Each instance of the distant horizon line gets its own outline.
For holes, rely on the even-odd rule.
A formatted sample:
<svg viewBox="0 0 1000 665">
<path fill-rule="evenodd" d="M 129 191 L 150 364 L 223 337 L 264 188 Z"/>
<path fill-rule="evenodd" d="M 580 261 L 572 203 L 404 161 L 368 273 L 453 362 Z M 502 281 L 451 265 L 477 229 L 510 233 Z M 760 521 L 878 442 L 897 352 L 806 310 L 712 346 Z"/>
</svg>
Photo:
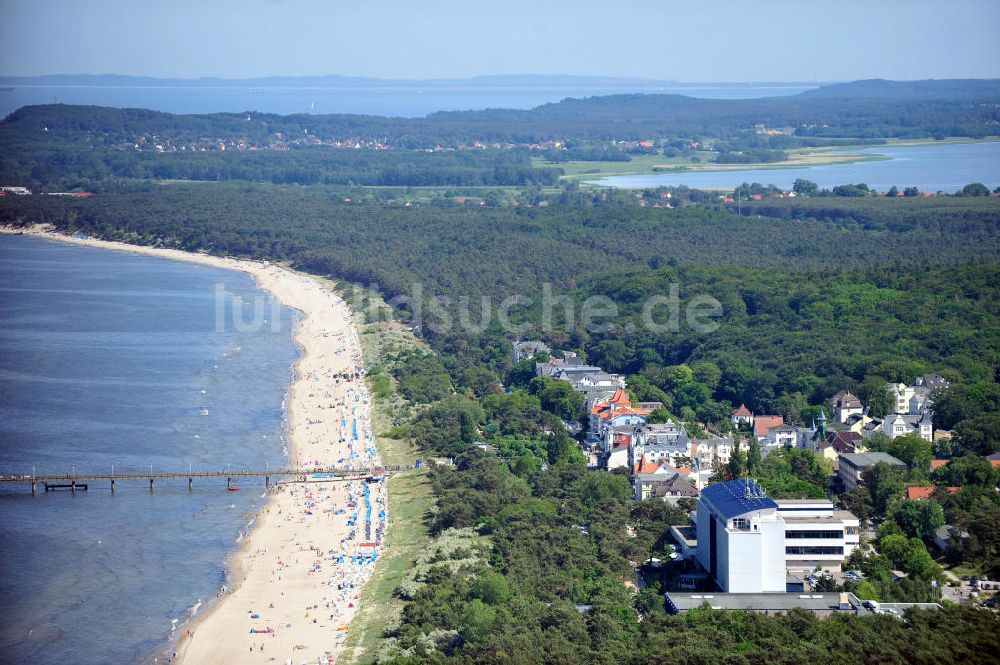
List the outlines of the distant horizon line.
<svg viewBox="0 0 1000 665">
<path fill-rule="evenodd" d="M 716 85 L 734 86 L 741 85 L 757 86 L 774 85 L 801 86 L 819 86 L 858 80 L 874 80 L 870 79 L 788 80 L 692 80 L 639 77 L 574 74 L 483 74 L 461 77 L 404 78 L 392 77 L 360 76 L 337 74 L 270 75 L 245 77 L 199 76 L 193 77 L 104 73 L 0 74 L 0 81 L 18 81 L 64 79 L 115 79 L 122 82 L 129 81 L 183 82 L 198 83 L 223 82 L 227 83 L 272 82 L 302 80 L 326 80 L 331 82 L 381 84 L 408 84 L 490 82 L 498 83 L 515 80 L 539 82 L 547 81 L 561 81 L 580 84 L 661 85 L 679 85 L 683 86 Z"/>
<path fill-rule="evenodd" d="M 277 87 L 307 84 L 326 84 L 332 87 L 347 87 L 353 85 L 367 87 L 401 87 L 436 86 L 468 87 L 473 84 L 499 88 L 506 86 L 539 87 L 545 85 L 552 87 L 620 87 L 625 88 L 648 87 L 748 86 L 753 87 L 781 86 L 794 87 L 822 87 L 832 85 L 873 81 L 904 83 L 939 81 L 991 81 L 1000 79 L 979 77 L 898 79 L 876 77 L 872 78 L 815 80 L 762 80 L 740 81 L 709 80 L 699 81 L 619 76 L 568 74 L 484 74 L 462 77 L 418 78 L 388 78 L 334 74 L 272 75 L 253 77 L 232 78 L 216 76 L 182 77 L 105 73 L 95 74 L 51 74 L 17 75 L 0 73 L 0 85 L 83 85 L 97 87 L 121 86 L 126 87 L 155 84 L 167 87 L 191 86 L 202 87 L 213 85 L 222 87 L 243 86 Z"/>
</svg>

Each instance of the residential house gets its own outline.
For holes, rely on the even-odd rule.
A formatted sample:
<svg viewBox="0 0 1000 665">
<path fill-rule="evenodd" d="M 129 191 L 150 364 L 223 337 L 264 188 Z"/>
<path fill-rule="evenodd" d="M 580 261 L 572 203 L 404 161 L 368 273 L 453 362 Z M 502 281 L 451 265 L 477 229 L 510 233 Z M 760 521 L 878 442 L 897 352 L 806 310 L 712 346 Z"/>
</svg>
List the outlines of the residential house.
<svg viewBox="0 0 1000 665">
<path fill-rule="evenodd" d="M 564 352 L 564 358 L 559 358 L 551 357 L 545 361 L 536 363 L 535 368 L 536 375 L 541 376 L 553 376 L 562 370 L 570 368 L 584 368 L 591 371 L 601 371 L 602 368 L 586 365 L 575 352 Z"/>
<path fill-rule="evenodd" d="M 635 437 L 634 442 L 635 449 L 634 454 L 635 458 L 645 457 L 654 462 L 665 461 L 672 466 L 690 466 L 691 440 L 683 424 L 669 422 L 660 424 L 645 424 L 639 425 L 634 428 Z"/>
<path fill-rule="evenodd" d="M 948 464 L 950 460 L 946 459 L 933 459 L 930 463 L 930 467 L 932 472 Z"/>
<path fill-rule="evenodd" d="M 971 535 L 966 531 L 961 531 L 950 525 L 945 525 L 935 530 L 933 540 L 936 547 L 942 552 L 946 551 L 951 544 L 956 538 L 961 539 L 968 539 Z"/>
<path fill-rule="evenodd" d="M 850 431 L 842 431 L 840 432 L 829 432 L 827 439 L 816 446 L 815 452 L 819 455 L 834 462 L 837 462 L 840 454 L 848 453 L 865 452 L 861 446 L 862 438 L 860 434 Z"/>
<path fill-rule="evenodd" d="M 649 474 L 635 474 L 633 478 L 634 500 L 639 501 L 649 499 L 659 499 L 675 505 L 681 498 L 696 498 L 699 493 L 696 487 L 686 476 L 683 470 L 672 470 L 668 472 Z"/>
<path fill-rule="evenodd" d="M 629 446 L 634 452 L 635 434 L 635 426 L 629 425 L 622 425 L 609 429 L 610 438 L 610 447 L 614 448 L 623 445 Z"/>
<path fill-rule="evenodd" d="M 778 426 L 770 428 L 762 441 L 762 454 L 765 455 L 772 450 L 782 448 L 806 448 L 810 442 L 812 434 L 815 430 L 807 428 L 802 428 L 787 424 L 783 424 Z"/>
<path fill-rule="evenodd" d="M 935 459 L 930 462 L 931 471 L 934 471 L 948 464 L 951 461 L 947 459 Z M 1000 468 L 1000 453 L 994 453 L 986 458 L 991 464 L 994 469 Z"/>
<path fill-rule="evenodd" d="M 746 423 L 753 427 L 754 417 L 753 413 L 747 408 L 745 404 L 741 404 L 740 407 L 733 411 L 731 415 L 731 421 L 734 427 L 738 428 L 741 423 Z"/>
<path fill-rule="evenodd" d="M 617 468 L 630 468 L 630 445 L 623 444 L 609 450 L 604 456 L 604 461 L 603 466 L 607 471 L 611 471 Z"/>
<path fill-rule="evenodd" d="M 645 424 L 647 417 L 651 411 L 633 407 L 627 393 L 622 389 L 618 389 L 608 402 L 595 404 L 590 411 L 590 431 L 598 439 L 603 450 L 610 450 L 615 428 L 627 425 L 636 425 Z"/>
<path fill-rule="evenodd" d="M 540 341 L 518 341 L 513 344 L 513 359 L 514 363 L 533 358 L 540 353 L 548 354 L 552 351 L 546 344 Z"/>
<path fill-rule="evenodd" d="M 865 413 L 859 414 L 852 414 L 842 421 L 843 423 L 843 431 L 848 431 L 860 434 L 864 432 L 866 426 L 871 423 L 874 419 L 869 416 Z"/>
<path fill-rule="evenodd" d="M 620 376 L 607 373 L 602 370 L 592 371 L 587 368 L 571 368 L 560 370 L 552 377 L 570 383 L 574 390 L 581 392 L 592 389 L 613 390 L 622 387 L 623 380 Z"/>
<path fill-rule="evenodd" d="M 906 490 L 907 499 L 913 501 L 930 499 L 934 493 L 938 488 L 934 486 L 908 486 Z M 961 491 L 963 489 L 957 486 L 949 486 L 945 488 L 948 492 L 953 494 Z"/>
<path fill-rule="evenodd" d="M 912 433 L 919 434 L 925 441 L 933 442 L 933 429 L 932 414 L 928 409 L 917 415 L 903 414 L 889 414 L 882 422 L 879 430 L 893 439 Z"/>
<path fill-rule="evenodd" d="M 733 451 L 738 445 L 740 450 L 745 452 L 749 450 L 749 444 L 745 441 L 739 440 L 729 437 L 711 437 L 707 439 L 692 440 L 691 444 L 692 458 L 697 469 L 716 469 L 728 463 Z"/>
<path fill-rule="evenodd" d="M 642 455 L 632 468 L 632 480 L 635 500 L 639 501 L 651 498 L 660 498 L 675 501 L 686 496 L 697 496 L 697 488 L 686 477 L 692 472 L 688 469 L 679 469 L 671 466 L 664 461 L 653 461 Z"/>
<path fill-rule="evenodd" d="M 863 414 L 864 408 L 859 398 L 849 391 L 843 390 L 834 395 L 830 402 L 831 414 L 838 422 L 845 422 L 851 415 L 859 415 Z"/>
<path fill-rule="evenodd" d="M 932 396 L 935 391 L 945 389 L 949 386 L 949 382 L 938 374 L 929 374 L 917 378 L 914 384 L 908 385 L 901 383 L 888 385 L 894 400 L 893 413 L 899 414 L 918 415 L 932 406 Z"/>
<path fill-rule="evenodd" d="M 880 463 L 885 463 L 893 466 L 906 467 L 905 463 L 898 459 L 884 452 L 868 452 L 866 453 L 847 453 L 839 455 L 838 470 L 838 476 L 841 480 L 845 489 L 849 491 L 862 482 L 862 475 L 864 471 L 875 466 Z"/>
<path fill-rule="evenodd" d="M 784 421 L 783 416 L 773 415 L 761 415 L 754 418 L 753 427 L 754 435 L 759 441 L 763 441 L 772 427 L 776 427 L 784 425 Z"/>
</svg>

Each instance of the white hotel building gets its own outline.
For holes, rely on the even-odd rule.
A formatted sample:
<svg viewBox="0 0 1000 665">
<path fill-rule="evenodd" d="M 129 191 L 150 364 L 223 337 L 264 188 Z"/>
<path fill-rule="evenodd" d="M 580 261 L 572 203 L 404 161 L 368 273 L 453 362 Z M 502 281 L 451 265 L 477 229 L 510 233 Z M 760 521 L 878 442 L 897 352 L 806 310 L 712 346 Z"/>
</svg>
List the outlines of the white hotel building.
<svg viewBox="0 0 1000 665">
<path fill-rule="evenodd" d="M 800 500 L 774 501 L 749 480 L 737 480 L 712 485 L 704 489 L 699 498 L 696 517 L 697 560 L 724 592 L 749 593 L 785 592 L 787 572 L 837 567 L 859 543 L 859 520 L 847 511 L 834 511 L 832 503 L 826 500 Z"/>
</svg>

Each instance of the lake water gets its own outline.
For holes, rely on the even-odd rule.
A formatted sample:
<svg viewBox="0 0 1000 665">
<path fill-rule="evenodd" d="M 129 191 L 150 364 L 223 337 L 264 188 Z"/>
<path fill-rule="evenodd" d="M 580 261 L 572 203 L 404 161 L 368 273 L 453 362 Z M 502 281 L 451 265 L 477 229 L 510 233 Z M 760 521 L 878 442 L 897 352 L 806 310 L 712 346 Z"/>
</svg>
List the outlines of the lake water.
<svg viewBox="0 0 1000 665">
<path fill-rule="evenodd" d="M 694 97 L 734 99 L 796 94 L 816 87 L 790 84 L 759 85 L 747 84 L 720 85 L 706 84 L 679 84 L 675 86 L 654 88 L 592 87 L 455 87 L 273 88 L 198 87 L 20 86 L 0 93 L 0 118 L 25 105 L 60 103 L 150 109 L 173 113 L 198 113 L 255 111 L 280 114 L 309 113 L 321 114 L 346 113 L 410 117 L 419 117 L 436 111 L 499 108 L 526 109 L 563 99 L 636 92 L 643 93 L 675 93 Z"/>
<path fill-rule="evenodd" d="M 237 333 L 229 311 L 221 331 L 216 326 L 216 285 L 244 298 L 243 310 L 263 294 L 248 275 L 185 263 L 31 238 L 0 235 L 0 474 L 24 474 L 122 470 L 212 470 L 283 462 L 283 399 L 298 351 L 291 339 L 295 315 L 288 309 L 275 307 L 278 325 Z M 0 625 L 0 663 L 135 663 L 167 650 L 174 619 L 180 626 L 200 601 L 202 612 L 225 582 L 225 562 L 254 511 L 264 503 L 262 483 L 245 483 L 239 492 L 226 492 L 224 481 L 197 481 L 191 493 L 185 480 L 173 485 L 160 480 L 152 495 L 146 482 L 120 485 L 112 496 L 106 483 L 92 483 L 88 491 L 31 494 L 28 486 L 0 489 L 0 595 L 4 600 L 4 617 Z"/>
<path fill-rule="evenodd" d="M 884 147 L 874 147 L 854 152 L 885 157 L 885 160 L 811 166 L 803 168 L 752 169 L 670 173 L 610 177 L 594 180 L 596 184 L 620 188 L 640 189 L 683 185 L 694 189 L 731 190 L 745 182 L 771 184 L 786 190 L 791 189 L 795 179 L 802 178 L 816 182 L 822 189 L 849 183 L 864 183 L 878 191 L 886 191 L 894 185 L 901 189 L 912 185 L 929 192 L 945 191 L 951 193 L 970 183 L 983 182 L 992 189 L 1000 185 L 1000 142 Z"/>
</svg>

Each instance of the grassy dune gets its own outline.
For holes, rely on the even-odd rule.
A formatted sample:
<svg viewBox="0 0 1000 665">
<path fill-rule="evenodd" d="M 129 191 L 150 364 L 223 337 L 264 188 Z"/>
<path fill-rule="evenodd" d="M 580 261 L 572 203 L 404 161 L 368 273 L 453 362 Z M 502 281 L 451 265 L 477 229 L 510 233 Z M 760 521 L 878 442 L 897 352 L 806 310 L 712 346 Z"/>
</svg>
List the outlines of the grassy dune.
<svg viewBox="0 0 1000 665">
<path fill-rule="evenodd" d="M 379 559 L 372 577 L 362 590 L 359 602 L 359 610 L 352 622 L 343 654 L 344 663 L 372 663 L 385 630 L 396 625 L 404 602 L 394 594 L 406 571 L 413 566 L 418 554 L 428 545 L 430 537 L 427 517 L 433 505 L 432 490 L 426 470 L 408 470 L 387 480 L 389 500 L 386 550 Z M 387 371 L 368 378 L 374 405 L 372 415 L 377 447 L 385 463 L 390 466 L 412 467 L 420 453 L 410 440 L 389 438 L 381 434 L 412 417 L 413 407 L 395 390 L 395 382 Z M 359 324 L 359 336 L 366 367 L 386 367 L 393 357 L 401 351 L 415 348 L 427 349 L 417 338 L 397 324 L 385 322 Z M 348 302 L 353 302 L 351 287 L 339 283 L 336 288 Z M 373 304 L 376 309 L 385 304 L 377 298 Z"/>
</svg>

